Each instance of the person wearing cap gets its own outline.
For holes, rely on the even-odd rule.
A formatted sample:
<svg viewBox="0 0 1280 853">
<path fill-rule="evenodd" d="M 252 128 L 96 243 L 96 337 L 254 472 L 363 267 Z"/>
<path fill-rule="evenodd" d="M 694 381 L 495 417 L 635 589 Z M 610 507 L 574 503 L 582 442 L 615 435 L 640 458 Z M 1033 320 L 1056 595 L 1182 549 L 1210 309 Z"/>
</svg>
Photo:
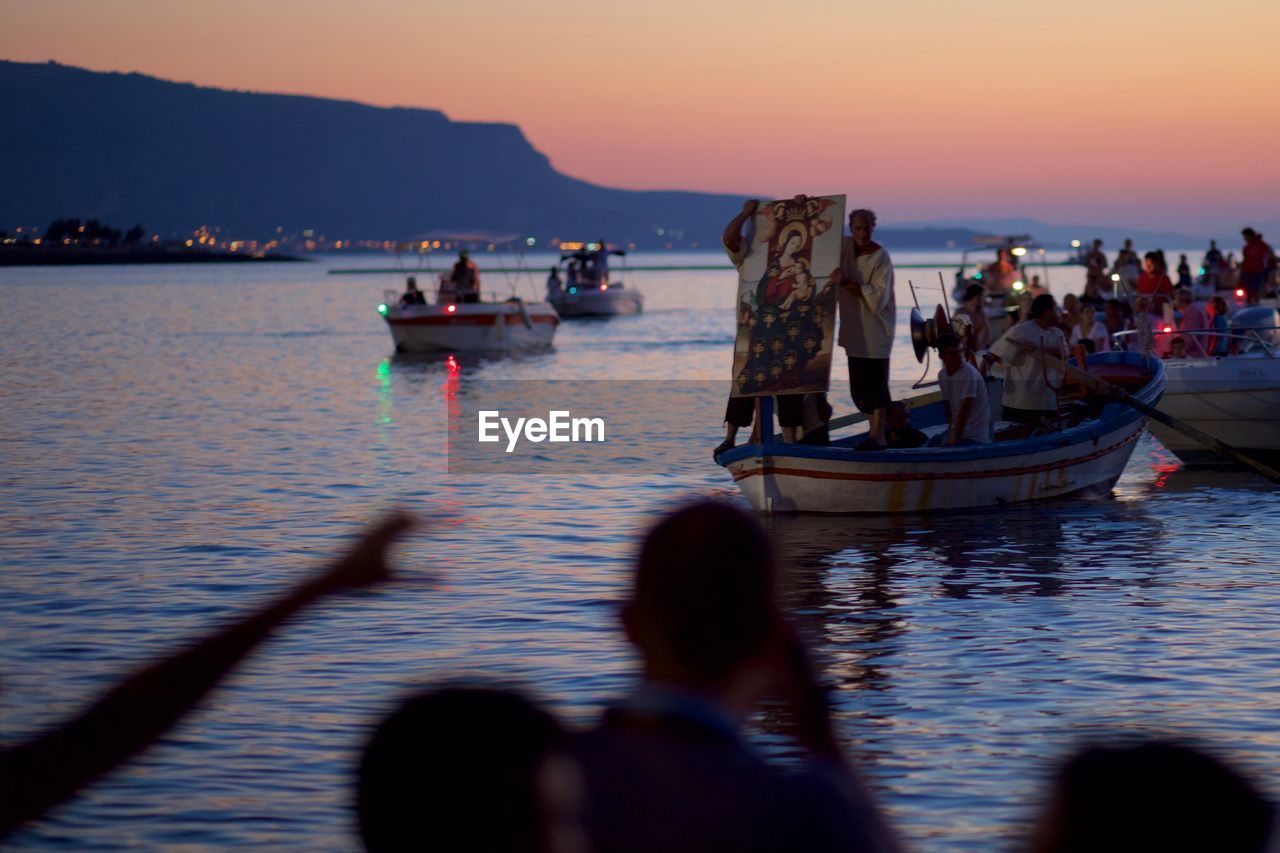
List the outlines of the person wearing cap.
<svg viewBox="0 0 1280 853">
<path fill-rule="evenodd" d="M 470 260 L 468 250 L 464 249 L 459 252 L 459 258 L 452 268 L 450 279 L 460 302 L 471 303 L 480 302 L 480 278 L 478 270 L 474 262 Z"/>
</svg>

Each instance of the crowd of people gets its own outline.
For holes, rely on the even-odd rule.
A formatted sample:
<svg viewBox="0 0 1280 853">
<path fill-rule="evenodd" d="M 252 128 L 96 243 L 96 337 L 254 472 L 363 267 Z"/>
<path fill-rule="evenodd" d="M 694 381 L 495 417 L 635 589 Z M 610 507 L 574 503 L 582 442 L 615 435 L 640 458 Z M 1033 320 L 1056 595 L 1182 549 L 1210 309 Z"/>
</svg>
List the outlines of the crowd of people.
<svg viewBox="0 0 1280 853">
<path fill-rule="evenodd" d="M 482 684 L 445 684 L 408 694 L 386 718 L 372 726 L 350 790 L 359 836 L 370 851 L 421 849 L 587 853 L 591 851 L 896 851 L 901 839 L 834 728 L 826 691 L 797 625 L 779 600 L 779 570 L 770 538 L 755 518 L 723 502 L 699 501 L 667 514 L 651 527 L 639 545 L 618 626 L 640 655 L 640 669 L 630 689 L 585 730 L 571 730 L 531 697 L 516 689 Z M 342 590 L 370 586 L 390 577 L 386 548 L 412 526 L 412 519 L 396 514 L 371 529 L 347 555 L 272 603 L 128 678 L 76 717 L 29 741 L 0 751 L 0 838 L 44 814 L 160 738 L 274 630 L 315 602 Z M 1155 740 L 1091 745 L 1058 768 L 1025 849 L 1036 851 L 1263 851 L 1272 832 L 1272 809 L 1250 780 L 1200 747 Z M 782 764 L 750 747 L 743 734 L 766 705 L 804 758 Z M 955 367 L 957 348 L 952 340 L 942 346 L 947 367 Z"/>
<path fill-rule="evenodd" d="M 1110 349 L 1116 333 L 1133 330 L 1153 334 L 1155 353 L 1167 358 L 1218 356 L 1231 352 L 1229 314 L 1238 300 L 1249 306 L 1257 305 L 1261 299 L 1280 295 L 1280 265 L 1273 250 L 1252 227 L 1243 229 L 1242 259 L 1238 264 L 1231 253 L 1224 256 L 1214 239 L 1205 252 L 1196 276 L 1186 254 L 1180 254 L 1174 282 L 1163 250 L 1148 251 L 1142 258 L 1141 271 L 1134 275 L 1136 254 L 1129 239 L 1109 267 L 1099 239 L 1085 256 L 1087 273 L 1085 289 L 1081 296 L 1069 295 L 1063 299 L 1063 323 L 1070 345 L 1085 342 L 1090 352 Z M 1092 324 L 1088 315 L 1089 306 L 1095 308 Z"/>
</svg>

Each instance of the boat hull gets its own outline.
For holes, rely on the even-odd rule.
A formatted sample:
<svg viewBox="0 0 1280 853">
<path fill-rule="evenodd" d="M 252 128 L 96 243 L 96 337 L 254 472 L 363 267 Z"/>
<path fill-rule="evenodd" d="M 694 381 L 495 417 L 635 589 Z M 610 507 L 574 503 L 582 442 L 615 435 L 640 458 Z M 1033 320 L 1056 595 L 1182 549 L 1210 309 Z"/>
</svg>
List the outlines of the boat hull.
<svg viewBox="0 0 1280 853">
<path fill-rule="evenodd" d="M 562 317 L 615 316 L 640 314 L 643 310 L 643 296 L 639 291 L 622 288 L 618 286 L 612 286 L 607 290 L 590 288 L 580 290 L 576 293 L 564 293 L 550 302 Z"/>
<path fill-rule="evenodd" d="M 496 352 L 549 347 L 553 340 L 560 319 L 554 309 L 547 303 L 504 302 L 500 303 L 470 303 L 451 305 L 412 306 L 389 308 L 385 318 L 397 352 L 424 353 L 450 351 L 483 351 Z"/>
<path fill-rule="evenodd" d="M 957 448 L 929 448 L 857 452 L 852 446 L 859 435 L 825 448 L 779 443 L 744 446 L 721 455 L 720 459 L 754 509 L 766 512 L 851 514 L 924 512 L 971 509 L 1076 496 L 1085 497 L 1107 494 L 1123 473 L 1147 420 L 1129 406 L 1110 402 L 1100 416 L 1059 432 L 1013 441 Z M 1129 353 L 1109 353 L 1092 357 L 1089 362 L 1142 362 L 1154 371 L 1153 378 L 1134 396 L 1153 406 L 1163 390 L 1164 378 L 1158 361 Z M 922 427 L 941 421 L 941 402 L 912 411 Z"/>
<path fill-rule="evenodd" d="M 1280 358 L 1268 358 L 1262 352 L 1238 356 L 1169 362 L 1166 366 L 1168 387 L 1159 407 L 1162 411 L 1250 455 L 1280 459 Z M 1180 433 L 1154 421 L 1148 426 L 1161 443 L 1188 465 L 1226 465 L 1228 461 Z"/>
</svg>

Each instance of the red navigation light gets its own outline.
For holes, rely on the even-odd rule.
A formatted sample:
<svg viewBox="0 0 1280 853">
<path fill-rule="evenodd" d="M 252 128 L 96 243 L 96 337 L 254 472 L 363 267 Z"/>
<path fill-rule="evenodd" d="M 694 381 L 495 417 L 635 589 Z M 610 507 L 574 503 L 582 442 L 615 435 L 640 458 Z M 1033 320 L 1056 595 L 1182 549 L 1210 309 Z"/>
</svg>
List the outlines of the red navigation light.
<svg viewBox="0 0 1280 853">
<path fill-rule="evenodd" d="M 601 290 L 603 291 L 607 291 L 608 289 L 608 285 L 606 284 L 602 284 L 601 286 Z"/>
<path fill-rule="evenodd" d="M 1237 289 L 1234 294 L 1238 297 L 1244 297 L 1246 294 L 1244 289 Z"/>
<path fill-rule="evenodd" d="M 447 312 L 451 314 L 456 312 L 456 305 L 452 304 L 447 306 Z"/>
<path fill-rule="evenodd" d="M 1169 333 L 1173 331 L 1172 327 L 1164 327 L 1163 330 L 1164 333 Z"/>
<path fill-rule="evenodd" d="M 447 368 L 450 374 L 457 374 L 460 370 L 460 366 L 453 355 L 451 353 L 446 361 Z"/>
</svg>

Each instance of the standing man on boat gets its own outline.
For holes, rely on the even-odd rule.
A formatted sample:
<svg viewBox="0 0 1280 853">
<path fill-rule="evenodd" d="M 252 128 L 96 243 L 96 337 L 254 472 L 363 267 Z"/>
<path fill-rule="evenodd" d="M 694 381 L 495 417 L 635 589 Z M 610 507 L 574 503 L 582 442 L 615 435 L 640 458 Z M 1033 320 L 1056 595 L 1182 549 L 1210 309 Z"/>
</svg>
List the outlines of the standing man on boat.
<svg viewBox="0 0 1280 853">
<path fill-rule="evenodd" d="M 1242 252 L 1242 259 L 1240 269 L 1240 286 L 1245 292 L 1248 305 L 1256 305 L 1266 285 L 1270 269 L 1276 262 L 1275 252 L 1254 229 L 1247 227 L 1241 232 L 1245 242 Z"/>
<path fill-rule="evenodd" d="M 590 256 L 593 266 L 593 274 L 598 285 L 608 285 L 608 276 L 609 254 L 622 256 L 626 254 L 624 249 L 609 249 L 605 240 L 601 238 L 598 242 L 598 247 Z"/>
<path fill-rule="evenodd" d="M 850 237 L 845 239 L 842 249 L 838 281 L 839 344 L 845 350 L 848 361 L 851 396 L 858 410 L 869 415 L 868 438 L 859 445 L 859 449 L 876 450 L 885 448 L 886 411 L 891 399 L 888 385 L 890 356 L 893 344 L 896 315 L 893 265 L 887 251 L 871 239 L 877 221 L 875 213 L 868 209 L 856 209 L 849 215 Z"/>
<path fill-rule="evenodd" d="M 1086 285 L 1091 283 L 1096 285 L 1098 290 L 1109 295 L 1113 290 L 1113 284 L 1106 272 L 1108 264 L 1106 255 L 1102 249 L 1103 243 L 1102 239 L 1094 239 L 1090 250 L 1085 256 L 1085 263 L 1087 272 Z"/>
<path fill-rule="evenodd" d="M 756 199 L 748 199 L 740 211 L 727 225 L 722 236 L 722 243 L 732 263 L 740 274 L 751 251 L 754 232 L 751 222 L 761 203 Z M 713 457 L 733 448 L 739 428 L 748 427 L 753 423 L 756 398 L 748 396 L 730 396 L 725 411 L 725 440 L 713 450 Z M 795 442 L 797 434 L 797 429 L 804 425 L 804 394 L 799 394 L 777 395 L 777 413 L 785 441 Z M 821 402 L 825 405 L 825 394 Z"/>
<path fill-rule="evenodd" d="M 480 301 L 480 275 L 474 262 L 469 259 L 469 250 L 461 249 L 458 260 L 454 265 L 451 272 L 450 279 L 460 302 L 473 303 Z"/>
<path fill-rule="evenodd" d="M 1002 399 L 1004 419 L 1018 423 L 1038 423 L 1047 417 L 1055 417 L 1058 409 L 1058 392 L 1062 385 L 1063 375 L 1061 368 L 1043 358 L 1044 353 L 1062 359 L 1065 349 L 1065 337 L 1059 324 L 1059 314 L 1052 294 L 1042 294 L 1031 303 L 1030 319 L 1011 327 L 983 358 L 984 369 L 993 364 L 1001 364 L 1005 370 L 1004 390 Z"/>
</svg>

